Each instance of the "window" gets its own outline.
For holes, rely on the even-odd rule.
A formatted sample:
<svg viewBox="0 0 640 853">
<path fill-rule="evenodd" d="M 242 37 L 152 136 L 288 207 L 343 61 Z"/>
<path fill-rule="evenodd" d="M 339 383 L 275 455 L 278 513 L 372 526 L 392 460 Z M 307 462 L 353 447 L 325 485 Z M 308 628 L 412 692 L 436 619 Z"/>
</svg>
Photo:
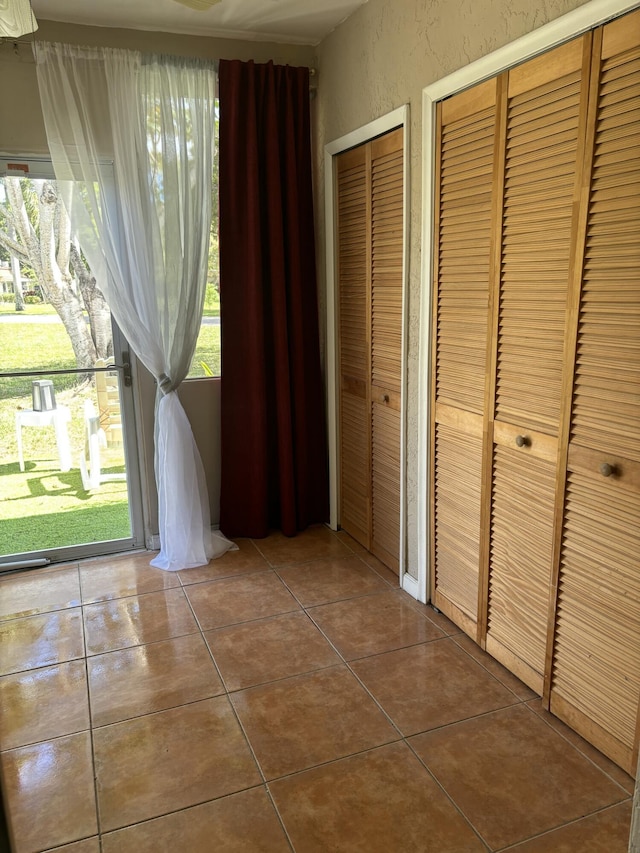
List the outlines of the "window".
<svg viewBox="0 0 640 853">
<path fill-rule="evenodd" d="M 212 211 L 210 237 L 208 272 L 203 314 L 201 327 L 196 347 L 187 379 L 221 375 L 221 360 L 220 345 L 221 341 L 219 252 L 218 247 L 219 201 L 218 197 L 219 183 L 218 177 L 219 169 L 218 138 L 219 114 L 218 102 L 216 101 L 215 142 L 212 183 Z"/>
</svg>

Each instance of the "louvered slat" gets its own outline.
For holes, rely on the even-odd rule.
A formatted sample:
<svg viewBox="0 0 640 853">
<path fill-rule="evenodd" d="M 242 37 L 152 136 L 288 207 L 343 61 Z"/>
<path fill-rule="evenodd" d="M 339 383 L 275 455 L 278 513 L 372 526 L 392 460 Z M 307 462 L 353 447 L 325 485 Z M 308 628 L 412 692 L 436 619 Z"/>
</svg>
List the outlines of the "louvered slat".
<svg viewBox="0 0 640 853">
<path fill-rule="evenodd" d="M 488 634 L 542 677 L 544 672 L 550 580 L 554 503 L 555 466 L 548 462 L 497 445 L 494 454 L 494 468 L 491 522 L 491 549 L 489 587 Z"/>
<path fill-rule="evenodd" d="M 367 303 L 367 258 L 368 250 L 366 189 L 367 183 L 366 164 L 363 158 L 358 164 L 338 171 L 338 256 L 340 335 L 340 368 L 342 374 L 364 380 L 368 375 Z"/>
<path fill-rule="evenodd" d="M 589 477 L 579 473 L 571 473 L 568 482 L 557 617 L 553 680 L 553 691 L 618 740 L 631 754 L 636 732 L 636 720 L 640 698 L 640 574 L 638 560 L 640 552 L 640 493 L 610 479 Z"/>
<path fill-rule="evenodd" d="M 367 399 L 359 397 L 343 389 L 341 395 L 341 430 L 340 434 L 341 476 L 341 526 L 365 547 L 369 547 L 369 494 L 370 468 L 368 434 L 369 428 L 369 415 Z"/>
<path fill-rule="evenodd" d="M 397 571 L 398 567 L 400 515 L 400 412 L 374 401 L 372 408 L 371 426 L 372 436 L 372 483 L 371 487 L 372 503 L 372 550 Z"/>
<path fill-rule="evenodd" d="M 400 467 L 400 400 L 402 365 L 402 307 L 404 228 L 404 199 L 403 130 L 399 129 L 338 156 L 338 282 L 339 286 L 341 402 L 340 427 L 340 525 L 396 571 L 399 563 Z"/>
<path fill-rule="evenodd" d="M 551 685 L 551 708 L 574 723 L 578 731 L 630 773 L 635 773 L 640 695 L 640 353 L 640 49 L 640 13 L 635 13 L 604 28 L 603 49 L 607 58 L 600 64 L 590 191 L 588 202 L 569 447 L 569 468 L 563 524 Z M 607 461 L 615 466 L 613 476 L 601 477 L 600 466 Z M 611 44 L 626 45 L 620 52 L 611 51 Z"/>
<path fill-rule="evenodd" d="M 337 229 L 339 299 L 339 347 L 341 380 L 340 405 L 340 521 L 343 528 L 365 547 L 369 547 L 369 490 L 370 470 L 369 419 L 366 389 L 369 380 L 368 291 L 369 232 L 368 227 L 368 178 L 365 152 L 350 151 L 338 158 Z"/>
<path fill-rule="evenodd" d="M 442 148 L 440 176 L 439 251 L 437 262 L 437 286 L 436 399 L 442 403 L 480 414 L 483 410 L 487 333 L 487 318 L 495 105 L 469 116 L 465 116 L 444 126 L 442 130 Z"/>
<path fill-rule="evenodd" d="M 581 84 L 579 71 L 564 74 L 562 78 L 511 98 L 508 106 L 503 225 L 504 233 L 502 260 L 496 391 L 496 418 L 501 421 L 520 423 L 549 434 L 557 434 L 560 411 L 564 331 L 576 158 Z"/>
<path fill-rule="evenodd" d="M 584 269 L 584 283 L 580 311 L 571 440 L 581 445 L 640 461 L 640 146 L 640 52 L 636 50 L 604 62 L 601 71 L 601 93 L 597 121 Z M 621 146 L 621 140 L 629 139 L 634 144 Z"/>
<path fill-rule="evenodd" d="M 401 386 L 402 320 L 403 224 L 403 154 L 400 136 L 398 149 L 380 156 L 372 156 L 371 173 L 372 201 L 371 210 L 371 253 L 372 257 L 371 300 L 371 374 L 373 384 L 399 393 Z"/>
<path fill-rule="evenodd" d="M 482 456 L 482 436 L 466 435 L 461 431 L 439 423 L 436 427 L 435 452 L 435 567 L 437 591 L 475 622 L 477 615 L 480 520 L 481 466 Z"/>
<path fill-rule="evenodd" d="M 402 381 L 402 313 L 404 226 L 404 140 L 402 131 L 396 131 L 372 143 L 371 150 L 371 454 L 371 551 L 397 572 L 399 565 L 400 537 L 400 444 L 401 440 L 399 403 Z"/>
</svg>

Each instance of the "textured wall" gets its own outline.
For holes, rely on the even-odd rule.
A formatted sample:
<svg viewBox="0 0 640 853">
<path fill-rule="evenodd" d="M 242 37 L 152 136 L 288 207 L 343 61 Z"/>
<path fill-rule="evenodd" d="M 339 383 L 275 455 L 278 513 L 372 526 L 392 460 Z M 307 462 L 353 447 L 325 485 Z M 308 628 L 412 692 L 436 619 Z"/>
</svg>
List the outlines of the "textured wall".
<svg viewBox="0 0 640 853">
<path fill-rule="evenodd" d="M 540 26 L 582 5 L 585 0 L 455 0 L 370 0 L 322 42 L 318 49 L 318 96 L 314 104 L 316 124 L 316 184 L 318 218 L 320 281 L 324 280 L 323 159 L 326 144 L 406 103 L 411 105 L 411 210 L 409 271 L 408 446 L 408 571 L 416 573 L 417 422 L 418 362 L 420 299 L 421 171 L 421 96 L 424 87 Z"/>
</svg>

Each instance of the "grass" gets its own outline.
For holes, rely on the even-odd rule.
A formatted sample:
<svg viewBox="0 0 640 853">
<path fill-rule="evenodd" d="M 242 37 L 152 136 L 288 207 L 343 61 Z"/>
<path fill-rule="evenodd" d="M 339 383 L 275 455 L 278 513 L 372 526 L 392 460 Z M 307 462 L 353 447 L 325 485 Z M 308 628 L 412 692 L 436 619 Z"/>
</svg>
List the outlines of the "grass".
<svg viewBox="0 0 640 853">
<path fill-rule="evenodd" d="M 56 549 L 72 545 L 126 538 L 131 536 L 126 481 L 104 482 L 99 491 L 89 492 L 83 489 L 80 472 L 77 468 L 63 474 L 57 469 L 58 461 L 55 455 L 53 459 L 25 460 L 25 473 L 19 472 L 17 462 L 0 465 L 0 556 L 22 554 L 33 550 Z M 116 471 L 115 467 L 104 470 Z"/>
<path fill-rule="evenodd" d="M 32 408 L 31 380 L 27 378 L 0 378 L 0 555 L 5 556 L 37 550 L 62 548 L 70 545 L 125 538 L 131 535 L 126 481 L 105 482 L 98 491 L 84 491 L 79 468 L 80 458 L 84 455 L 85 433 L 83 412 L 85 399 L 96 400 L 93 384 L 73 376 L 53 376 L 57 404 L 67 405 L 71 411 L 69 434 L 72 451 L 72 471 L 60 473 L 53 428 L 24 428 L 22 432 L 25 472 L 19 471 L 15 430 L 15 413 L 18 408 Z M 70 342 L 62 324 L 10 322 L 0 324 L 0 371 L 68 369 L 76 366 Z M 105 472 L 125 470 L 122 451 L 108 451 L 102 460 Z M 25 313 L 52 313 L 49 306 L 30 306 Z"/>
<path fill-rule="evenodd" d="M 56 403 L 68 406 L 72 414 L 68 428 L 72 452 L 72 471 L 60 473 L 53 428 L 24 428 L 22 432 L 25 472 L 19 472 L 15 426 L 15 413 L 18 408 L 28 409 L 32 407 L 31 378 L 0 378 L 0 556 L 25 553 L 33 550 L 56 549 L 70 545 L 126 538 L 131 535 L 126 481 L 105 482 L 98 491 L 83 490 L 79 462 L 85 451 L 84 401 L 96 399 L 94 384 L 74 375 L 51 377 L 55 386 Z M 49 305 L 27 305 L 25 312 L 15 312 L 13 304 L 0 302 L 0 314 L 15 314 L 26 321 L 0 322 L 0 372 L 35 370 L 74 369 L 76 364 L 68 336 L 61 323 L 31 323 L 25 320 L 30 315 L 56 314 Z M 220 372 L 220 324 L 202 325 L 189 377 L 208 375 L 200 363 L 205 362 L 217 376 Z M 124 459 L 121 450 L 102 450 L 104 473 L 124 471 Z M 208 287 L 205 316 L 219 317 L 219 301 L 214 288 Z"/>
</svg>

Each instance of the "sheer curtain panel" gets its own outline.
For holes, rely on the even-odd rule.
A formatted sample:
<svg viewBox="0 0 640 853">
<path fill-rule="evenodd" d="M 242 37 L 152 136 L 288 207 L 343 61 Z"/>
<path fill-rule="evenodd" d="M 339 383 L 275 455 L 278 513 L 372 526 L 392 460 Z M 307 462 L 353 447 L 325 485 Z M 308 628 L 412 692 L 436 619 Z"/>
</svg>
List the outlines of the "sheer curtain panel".
<svg viewBox="0 0 640 853">
<path fill-rule="evenodd" d="M 216 74 L 212 63 L 124 50 L 34 42 L 37 74 L 48 142 L 57 180 L 68 183 L 72 225 L 115 319 L 138 357 L 157 380 L 155 469 L 159 503 L 160 553 L 151 564 L 170 571 L 203 565 L 231 544 L 211 536 L 209 503 L 203 467 L 189 423 L 176 391 L 189 369 L 199 331 L 206 284 L 211 210 Z M 114 186 L 100 165 L 113 161 Z"/>
</svg>

